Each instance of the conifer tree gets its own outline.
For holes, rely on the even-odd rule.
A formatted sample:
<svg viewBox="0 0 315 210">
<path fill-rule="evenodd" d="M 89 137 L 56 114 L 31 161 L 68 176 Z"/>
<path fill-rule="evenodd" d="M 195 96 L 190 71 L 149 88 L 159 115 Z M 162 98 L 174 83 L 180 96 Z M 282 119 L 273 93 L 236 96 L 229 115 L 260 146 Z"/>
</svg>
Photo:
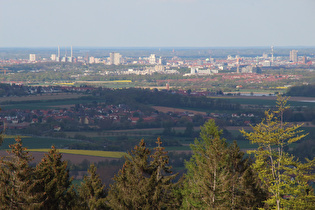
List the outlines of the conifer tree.
<svg viewBox="0 0 315 210">
<path fill-rule="evenodd" d="M 7 152 L 11 155 L 7 157 L 1 157 L 0 162 L 0 209 L 29 209 L 34 208 L 40 204 L 36 202 L 38 193 L 34 189 L 36 182 L 34 174 L 34 170 L 28 165 L 33 158 L 29 155 L 27 150 L 22 144 L 22 140 L 18 137 L 15 139 L 17 143 L 10 145 L 11 151 Z"/>
<path fill-rule="evenodd" d="M 126 160 L 124 164 L 122 169 L 118 173 L 118 175 L 114 177 L 114 183 L 110 187 L 108 194 L 109 205 L 114 209 L 137 209 L 145 206 L 146 188 L 146 177 L 149 177 L 151 172 L 148 166 L 150 151 L 148 148 L 146 148 L 144 140 L 142 140 L 137 147 L 136 145 L 134 149 L 129 153 L 129 157 L 125 157 Z"/>
<path fill-rule="evenodd" d="M 186 162 L 187 174 L 185 178 L 185 182 L 183 206 L 185 208 L 213 209 L 223 207 L 224 203 L 224 200 L 228 200 L 228 184 L 227 180 L 229 180 L 230 176 L 228 172 L 228 167 L 226 163 L 228 156 L 227 146 L 225 140 L 220 138 L 222 131 L 219 131 L 213 120 L 210 120 L 201 127 L 200 139 L 195 139 L 194 143 L 191 147 L 193 155 L 189 162 Z"/>
<path fill-rule="evenodd" d="M 252 161 L 248 158 L 244 158 L 244 152 L 240 151 L 240 149 L 235 141 L 230 145 L 228 149 L 229 155 L 229 161 L 228 161 L 230 177 L 229 184 L 229 195 L 230 209 L 254 209 L 265 206 L 262 204 L 267 198 L 267 190 L 262 187 L 258 177 L 251 167 Z"/>
<path fill-rule="evenodd" d="M 172 206 L 176 205 L 175 197 L 173 192 L 174 186 L 171 180 L 177 175 L 170 175 L 171 171 L 168 165 L 168 157 L 161 145 L 160 139 L 158 139 L 158 145 L 155 152 L 152 156 L 152 160 L 150 162 L 150 157 L 151 151 L 146 146 L 144 140 L 143 140 L 130 152 L 128 157 L 126 156 L 126 161 L 122 168 L 114 179 L 114 184 L 110 186 L 110 189 L 108 195 L 109 206 L 114 209 L 160 209 L 169 208 Z"/>
<path fill-rule="evenodd" d="M 277 103 L 277 110 L 273 111 L 269 110 L 265 112 L 265 119 L 259 124 L 253 127 L 253 132 L 246 132 L 241 129 L 241 133 L 253 143 L 258 144 L 258 149 L 253 151 L 255 158 L 254 168 L 258 173 L 259 177 L 263 183 L 268 189 L 270 196 L 266 202 L 270 208 L 283 209 L 312 209 L 315 205 L 315 199 L 313 190 L 311 186 L 309 186 L 310 181 L 314 180 L 314 175 L 315 157 L 312 161 L 307 159 L 305 164 L 303 164 L 293 156 L 288 154 L 284 149 L 286 147 L 290 144 L 300 140 L 306 136 L 300 128 L 302 124 L 298 125 L 294 125 L 283 122 L 284 111 L 290 107 L 286 105 L 289 98 L 278 96 Z"/>
<path fill-rule="evenodd" d="M 88 170 L 89 175 L 84 177 L 83 181 L 81 185 L 78 190 L 80 203 L 80 207 L 86 209 L 107 209 L 106 202 L 106 196 L 105 187 L 102 183 L 101 179 L 99 177 L 96 173 L 97 168 L 93 163 Z"/>
<path fill-rule="evenodd" d="M 62 156 L 53 145 L 50 150 L 36 167 L 36 174 L 39 181 L 37 185 L 37 191 L 41 193 L 41 198 L 39 199 L 42 203 L 41 204 L 41 209 L 61 209 L 68 208 L 72 207 L 75 203 L 76 199 L 75 194 L 71 185 L 72 179 L 69 178 L 69 171 L 67 168 L 67 162 L 62 160 Z"/>
<path fill-rule="evenodd" d="M 201 127 L 200 138 L 195 140 L 194 144 L 191 146 L 193 153 L 192 158 L 186 163 L 187 173 L 185 177 L 183 193 L 183 208 L 188 209 L 250 209 L 256 207 L 261 206 L 261 201 L 265 198 L 257 179 L 248 176 L 253 173 L 250 168 L 249 160 L 244 158 L 244 154 L 239 149 L 235 143 L 229 147 L 224 139 L 220 137 L 222 133 L 215 124 L 214 120 L 209 120 Z"/>
<path fill-rule="evenodd" d="M 152 172 L 151 176 L 149 179 L 148 191 L 149 191 L 148 201 L 147 202 L 151 204 L 150 209 L 162 209 L 167 207 L 174 208 L 179 205 L 173 192 L 176 186 L 172 181 L 173 181 L 178 174 L 172 174 L 172 168 L 169 164 L 169 158 L 166 151 L 164 147 L 161 147 L 162 143 L 160 138 L 158 138 L 156 144 L 157 142 L 157 146 L 153 149 L 155 150 L 151 157 L 150 167 Z"/>
</svg>

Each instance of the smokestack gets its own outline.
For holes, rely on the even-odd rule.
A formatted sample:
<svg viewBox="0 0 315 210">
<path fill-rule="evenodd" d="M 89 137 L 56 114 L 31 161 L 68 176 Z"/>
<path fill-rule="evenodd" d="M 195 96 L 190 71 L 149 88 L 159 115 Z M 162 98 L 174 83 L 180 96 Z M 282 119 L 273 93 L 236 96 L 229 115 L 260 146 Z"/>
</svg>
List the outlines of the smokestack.
<svg viewBox="0 0 315 210">
<path fill-rule="evenodd" d="M 272 54 L 271 64 L 273 65 L 274 61 L 274 46 L 271 46 L 271 50 Z"/>
</svg>

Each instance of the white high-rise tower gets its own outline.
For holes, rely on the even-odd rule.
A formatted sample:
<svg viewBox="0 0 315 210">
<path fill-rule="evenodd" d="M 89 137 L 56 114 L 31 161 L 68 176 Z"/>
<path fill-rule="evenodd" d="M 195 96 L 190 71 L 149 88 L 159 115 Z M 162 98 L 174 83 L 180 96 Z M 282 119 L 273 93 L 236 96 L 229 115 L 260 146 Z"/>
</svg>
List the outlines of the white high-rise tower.
<svg viewBox="0 0 315 210">
<path fill-rule="evenodd" d="M 295 63 L 298 62 L 298 50 L 293 50 L 291 51 L 290 52 L 290 61 L 295 62 Z"/>
<path fill-rule="evenodd" d="M 121 58 L 122 56 L 118 53 L 113 52 L 111 53 L 110 54 L 110 59 L 109 57 L 110 62 L 111 66 L 112 64 L 117 65 L 121 64 Z"/>
</svg>

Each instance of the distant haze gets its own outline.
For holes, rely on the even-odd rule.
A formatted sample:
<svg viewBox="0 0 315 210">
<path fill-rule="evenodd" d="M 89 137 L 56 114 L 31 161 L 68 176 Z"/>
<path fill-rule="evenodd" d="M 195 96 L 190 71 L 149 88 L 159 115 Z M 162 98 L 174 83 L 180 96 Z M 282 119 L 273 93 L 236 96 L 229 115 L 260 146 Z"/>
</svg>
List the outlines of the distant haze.
<svg viewBox="0 0 315 210">
<path fill-rule="evenodd" d="M 0 0 L 0 48 L 7 47 L 54 47 L 58 46 L 103 47 L 231 47 L 276 46 L 315 46 L 315 0 L 172 0 L 44 0 Z"/>
</svg>

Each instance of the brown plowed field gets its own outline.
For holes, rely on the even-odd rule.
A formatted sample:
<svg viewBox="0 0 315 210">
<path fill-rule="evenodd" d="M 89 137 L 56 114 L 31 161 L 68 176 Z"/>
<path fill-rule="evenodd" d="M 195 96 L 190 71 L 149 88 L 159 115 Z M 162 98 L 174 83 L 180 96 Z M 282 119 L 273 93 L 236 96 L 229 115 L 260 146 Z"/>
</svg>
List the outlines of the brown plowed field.
<svg viewBox="0 0 315 210">
<path fill-rule="evenodd" d="M 155 106 L 153 106 L 151 107 L 161 112 L 167 113 L 168 112 L 187 112 L 197 114 L 206 115 L 206 112 L 196 111 L 186 109 L 182 109 L 169 107 Z"/>
</svg>

